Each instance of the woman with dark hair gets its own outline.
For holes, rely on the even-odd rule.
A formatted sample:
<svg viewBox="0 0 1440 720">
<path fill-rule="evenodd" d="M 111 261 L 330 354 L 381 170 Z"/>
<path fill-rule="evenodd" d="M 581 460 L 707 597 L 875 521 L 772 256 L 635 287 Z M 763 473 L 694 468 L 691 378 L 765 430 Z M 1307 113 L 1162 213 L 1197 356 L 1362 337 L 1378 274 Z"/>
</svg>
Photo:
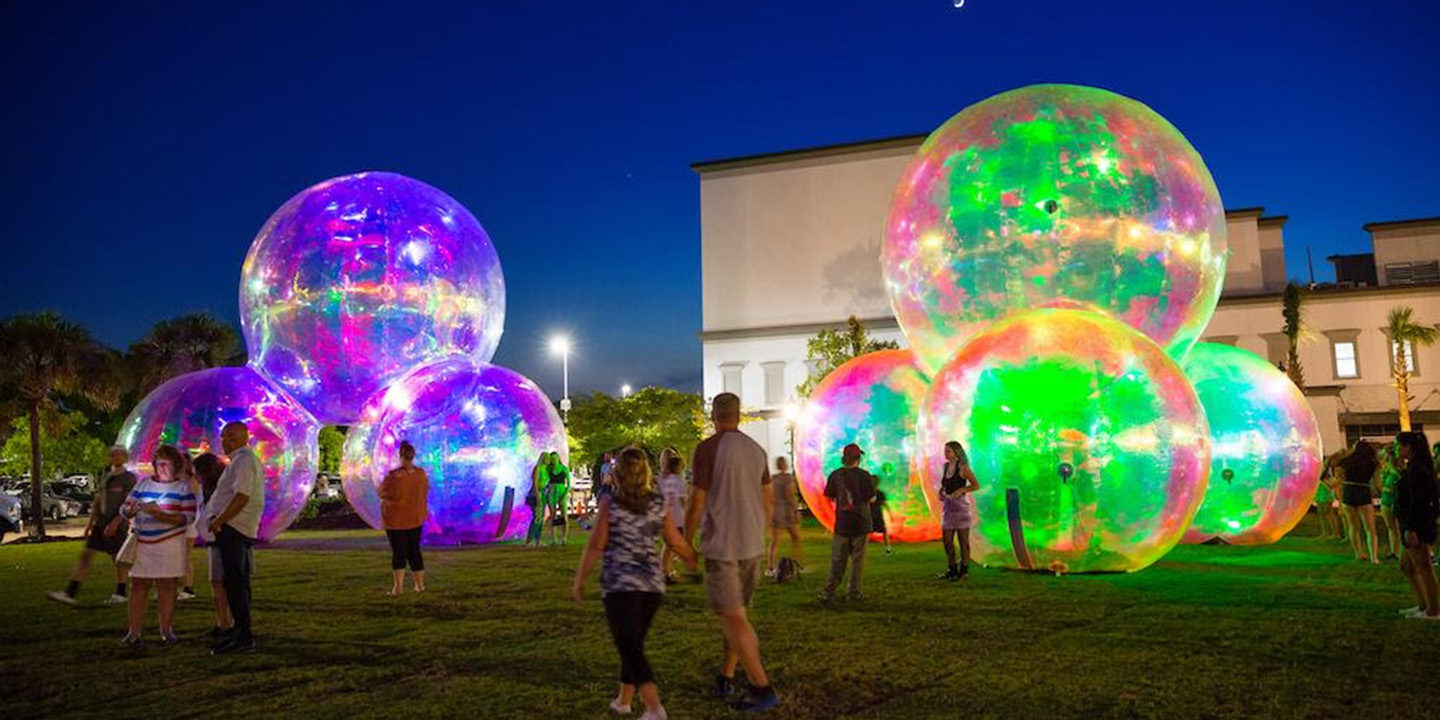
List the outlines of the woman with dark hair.
<svg viewBox="0 0 1440 720">
<path fill-rule="evenodd" d="M 953 581 L 967 578 L 971 551 L 968 533 L 974 522 L 974 499 L 970 495 L 978 489 L 978 481 L 971 467 L 965 450 L 959 441 L 948 441 L 944 449 L 945 463 L 942 473 L 940 492 L 942 507 L 941 530 L 948 566 L 947 571 L 940 575 L 941 579 Z M 960 562 L 957 568 L 955 546 L 957 538 L 960 546 Z"/>
<path fill-rule="evenodd" d="M 388 472 L 378 489 L 381 505 L 382 520 L 392 551 L 393 585 L 388 594 L 394 596 L 402 595 L 404 574 L 407 563 L 411 571 L 414 592 L 425 591 L 425 572 L 420 546 L 423 525 L 428 515 L 428 479 L 424 470 L 414 465 L 416 450 L 408 441 L 402 441 L 399 447 L 400 466 Z"/>
<path fill-rule="evenodd" d="M 215 602 L 215 624 L 211 632 L 211 639 L 218 641 L 231 632 L 233 620 L 230 613 L 223 581 L 224 575 L 219 550 L 215 544 L 215 537 L 209 533 L 208 524 L 202 516 L 195 524 L 198 536 L 206 543 L 207 563 L 209 579 Z M 217 455 L 208 452 L 200 455 L 193 460 L 192 466 L 202 499 L 202 506 L 213 494 L 225 467 Z"/>
<path fill-rule="evenodd" d="M 1367 547 L 1369 563 L 1379 564 L 1377 553 L 1377 532 L 1373 502 L 1372 481 L 1379 467 L 1378 455 L 1370 443 L 1361 440 L 1338 460 L 1336 468 L 1341 490 L 1340 498 L 1349 529 L 1350 539 L 1358 561 L 1365 561 Z"/>
<path fill-rule="evenodd" d="M 1398 459 L 1398 445 L 1393 442 L 1384 447 L 1381 453 L 1381 468 L 1378 475 L 1381 521 L 1386 530 L 1386 541 L 1388 552 L 1385 556 L 1386 560 L 1397 559 L 1401 553 L 1400 533 L 1394 512 L 1395 502 L 1395 486 L 1401 474 L 1400 463 Z"/>
<path fill-rule="evenodd" d="M 1396 483 L 1396 502 L 1395 515 L 1402 534 L 1403 553 L 1401 567 L 1416 593 L 1419 605 L 1399 612 L 1418 619 L 1440 620 L 1440 584 L 1431 561 L 1430 546 L 1437 541 L 1437 516 L 1440 516 L 1436 472 L 1424 435 L 1414 432 L 1405 432 L 1397 436 L 1400 460 L 1405 464 L 1403 473 Z"/>
</svg>

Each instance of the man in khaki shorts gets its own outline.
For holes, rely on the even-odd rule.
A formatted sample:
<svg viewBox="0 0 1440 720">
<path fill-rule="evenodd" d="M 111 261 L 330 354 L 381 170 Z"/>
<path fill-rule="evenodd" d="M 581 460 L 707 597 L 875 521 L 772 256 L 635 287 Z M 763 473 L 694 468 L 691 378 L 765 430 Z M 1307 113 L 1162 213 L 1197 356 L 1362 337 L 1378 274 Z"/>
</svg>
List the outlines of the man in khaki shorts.
<svg viewBox="0 0 1440 720">
<path fill-rule="evenodd" d="M 725 657 L 716 685 L 716 694 L 728 698 L 734 690 L 733 677 L 737 664 L 743 665 L 750 686 L 734 703 L 739 710 L 765 710 L 778 706 L 778 699 L 761 664 L 758 639 L 746 611 L 762 574 L 766 532 L 775 506 L 766 453 L 757 443 L 739 431 L 740 401 L 733 393 L 723 393 L 712 400 L 712 419 L 716 433 L 699 444 L 693 456 L 693 488 L 685 524 L 688 532 L 703 531 L 700 552 L 705 558 L 706 582 L 711 609 L 720 619 L 725 641 Z"/>
</svg>

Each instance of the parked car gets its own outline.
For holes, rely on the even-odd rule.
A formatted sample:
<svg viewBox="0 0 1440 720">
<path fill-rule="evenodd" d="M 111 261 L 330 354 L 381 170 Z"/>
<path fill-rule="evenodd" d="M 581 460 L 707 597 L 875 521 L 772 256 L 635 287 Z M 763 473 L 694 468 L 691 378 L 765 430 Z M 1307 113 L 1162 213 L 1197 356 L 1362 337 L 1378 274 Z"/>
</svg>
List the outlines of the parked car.
<svg viewBox="0 0 1440 720">
<path fill-rule="evenodd" d="M 50 485 L 48 489 L 51 493 L 78 504 L 78 509 L 73 515 L 88 515 L 93 499 L 93 494 L 87 490 L 72 483 L 58 482 Z"/>
<path fill-rule="evenodd" d="M 79 504 L 73 501 L 57 495 L 47 488 L 42 494 L 42 511 L 46 517 L 52 520 L 59 521 L 79 514 Z M 30 515 L 32 498 L 27 481 L 21 491 L 15 495 L 20 501 L 25 514 Z"/>
<path fill-rule="evenodd" d="M 23 509 L 19 499 L 9 495 L 0 494 L 0 543 L 4 543 L 5 535 L 12 532 L 19 534 L 24 532 L 23 519 Z"/>
</svg>

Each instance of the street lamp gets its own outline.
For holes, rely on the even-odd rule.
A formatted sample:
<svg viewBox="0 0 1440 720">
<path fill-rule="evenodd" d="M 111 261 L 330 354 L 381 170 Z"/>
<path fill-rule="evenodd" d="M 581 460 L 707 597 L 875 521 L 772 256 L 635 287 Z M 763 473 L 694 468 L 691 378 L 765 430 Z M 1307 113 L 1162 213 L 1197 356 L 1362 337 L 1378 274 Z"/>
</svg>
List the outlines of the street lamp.
<svg viewBox="0 0 1440 720">
<path fill-rule="evenodd" d="M 560 406 L 562 414 L 562 420 L 568 423 L 568 413 L 571 407 L 568 390 L 568 359 L 571 347 L 568 336 L 562 335 L 557 335 L 550 338 L 549 347 L 552 354 L 559 354 L 562 358 L 563 391 Z"/>
<path fill-rule="evenodd" d="M 627 384 L 623 384 L 621 387 L 622 398 L 626 398 L 632 393 L 632 389 L 631 385 Z"/>
</svg>

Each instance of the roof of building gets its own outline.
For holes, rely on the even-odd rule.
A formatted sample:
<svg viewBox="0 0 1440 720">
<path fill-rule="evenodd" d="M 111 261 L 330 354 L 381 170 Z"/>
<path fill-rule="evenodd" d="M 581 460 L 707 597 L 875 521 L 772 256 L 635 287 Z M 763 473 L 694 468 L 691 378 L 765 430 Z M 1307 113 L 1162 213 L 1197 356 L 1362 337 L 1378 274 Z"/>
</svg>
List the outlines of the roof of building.
<svg viewBox="0 0 1440 720">
<path fill-rule="evenodd" d="M 910 134 L 886 138 L 827 145 L 696 162 L 691 164 L 691 168 L 698 173 L 702 173 L 739 167 L 754 166 L 845 154 L 859 151 L 888 149 L 920 144 L 929 135 L 925 134 Z"/>
<path fill-rule="evenodd" d="M 1440 226 L 1440 217 L 1426 217 L 1391 221 L 1373 222 L 1362 225 L 1364 231 L 1372 233 L 1379 231 Z"/>
</svg>

